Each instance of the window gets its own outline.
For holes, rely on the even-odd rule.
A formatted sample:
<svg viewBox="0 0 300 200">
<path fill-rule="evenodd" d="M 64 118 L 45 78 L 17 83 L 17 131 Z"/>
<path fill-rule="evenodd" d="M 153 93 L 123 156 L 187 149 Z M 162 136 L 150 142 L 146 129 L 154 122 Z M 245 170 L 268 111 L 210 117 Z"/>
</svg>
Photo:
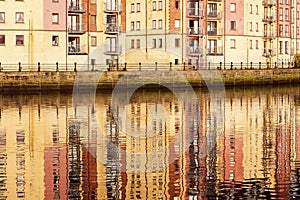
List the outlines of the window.
<svg viewBox="0 0 300 200">
<path fill-rule="evenodd" d="M 289 36 L 288 32 L 289 34 L 289 26 L 287 25 L 285 25 L 285 36 L 288 37 Z"/>
<path fill-rule="evenodd" d="M 175 38 L 175 48 L 179 48 L 180 46 L 180 38 Z"/>
<path fill-rule="evenodd" d="M 19 46 L 23 46 L 24 44 L 24 35 L 16 35 L 16 45 Z"/>
<path fill-rule="evenodd" d="M 22 12 L 17 12 L 16 15 L 16 23 L 23 23 L 24 21 L 24 13 Z"/>
<path fill-rule="evenodd" d="M 136 11 L 139 12 L 140 12 L 140 3 L 137 3 L 136 7 Z"/>
<path fill-rule="evenodd" d="M 52 13 L 52 24 L 58 24 L 59 22 L 59 14 L 57 13 Z"/>
<path fill-rule="evenodd" d="M 136 42 L 136 48 L 140 48 L 140 39 L 137 39 Z"/>
<path fill-rule="evenodd" d="M 174 59 L 174 64 L 177 65 L 179 64 L 179 59 Z"/>
<path fill-rule="evenodd" d="M 280 8 L 279 11 L 279 20 L 282 21 L 283 21 L 283 8 Z"/>
<path fill-rule="evenodd" d="M 152 42 L 152 48 L 156 48 L 156 39 L 153 39 Z"/>
<path fill-rule="evenodd" d="M 259 30 L 259 25 L 257 21 L 256 23 L 256 32 L 260 31 Z"/>
<path fill-rule="evenodd" d="M 179 1 L 175 1 L 175 8 L 178 9 L 179 9 Z"/>
<path fill-rule="evenodd" d="M 152 5 L 152 9 L 155 10 L 156 10 L 156 1 L 153 1 Z"/>
<path fill-rule="evenodd" d="M 288 41 L 285 41 L 285 54 L 289 54 L 289 51 L 288 53 L 289 48 L 288 43 L 289 45 Z"/>
<path fill-rule="evenodd" d="M 131 12 L 134 12 L 135 8 L 135 6 L 133 2 L 131 5 Z"/>
<path fill-rule="evenodd" d="M 289 21 L 289 9 L 287 7 L 285 10 L 285 21 Z"/>
<path fill-rule="evenodd" d="M 279 0 L 279 3 L 282 4 L 283 4 L 283 0 Z"/>
<path fill-rule="evenodd" d="M 163 8 L 163 3 L 164 2 L 160 1 L 158 3 L 158 10 L 162 10 Z"/>
<path fill-rule="evenodd" d="M 252 14 L 252 4 L 250 4 L 250 14 Z"/>
<path fill-rule="evenodd" d="M 232 21 L 231 20 L 230 25 L 231 30 L 236 30 L 236 21 Z"/>
<path fill-rule="evenodd" d="M 140 30 L 140 21 L 137 21 L 136 24 L 136 30 Z"/>
<path fill-rule="evenodd" d="M 96 15 L 91 15 L 91 20 L 90 18 L 91 25 L 96 25 Z"/>
<path fill-rule="evenodd" d="M 152 28 L 155 29 L 156 29 L 156 20 L 152 20 Z"/>
<path fill-rule="evenodd" d="M 286 5 L 290 4 L 289 3 L 289 0 L 286 0 Z"/>
<path fill-rule="evenodd" d="M 159 40 L 159 46 L 157 47 L 162 48 L 162 44 L 163 42 L 161 38 Z"/>
<path fill-rule="evenodd" d="M 52 2 L 55 2 L 56 3 L 60 1 L 56 0 L 52 0 Z"/>
<path fill-rule="evenodd" d="M 131 30 L 134 30 L 134 23 L 135 22 L 131 21 Z"/>
<path fill-rule="evenodd" d="M 258 5 L 256 5 L 256 15 L 260 14 L 259 13 L 258 11 L 259 9 Z"/>
<path fill-rule="evenodd" d="M 236 47 L 236 40 L 234 39 L 230 39 L 230 47 L 231 49 L 235 49 Z"/>
<path fill-rule="evenodd" d="M 282 52 L 283 48 L 282 42 L 283 43 L 284 42 L 280 41 L 279 42 L 279 54 L 283 54 L 283 50 Z"/>
<path fill-rule="evenodd" d="M 175 28 L 180 28 L 180 20 L 179 19 L 175 19 Z"/>
<path fill-rule="evenodd" d="M 5 23 L 5 13 L 4 12 L 0 12 L 0 23 Z"/>
<path fill-rule="evenodd" d="M 256 49 L 259 49 L 259 43 L 257 39 L 256 42 Z"/>
<path fill-rule="evenodd" d="M 279 36 L 282 37 L 283 35 L 283 25 L 281 23 L 279 26 Z"/>
<path fill-rule="evenodd" d="M 131 44 L 130 48 L 133 49 L 134 47 L 134 40 L 131 40 Z"/>
<path fill-rule="evenodd" d="M 162 29 L 163 24 L 162 26 L 162 20 L 160 20 L 162 19 L 158 20 L 158 28 L 161 29 Z"/>
<path fill-rule="evenodd" d="M 230 12 L 236 12 L 236 4 L 235 3 L 231 3 L 230 6 Z"/>
<path fill-rule="evenodd" d="M 52 36 L 52 46 L 58 46 L 59 44 L 59 38 L 56 34 L 55 36 Z"/>
<path fill-rule="evenodd" d="M 253 27 L 252 26 L 252 22 L 250 22 L 250 30 L 251 32 Z"/>
<path fill-rule="evenodd" d="M 5 44 L 5 35 L 0 35 L 0 46 L 6 45 Z"/>
<path fill-rule="evenodd" d="M 95 47 L 96 45 L 97 47 L 97 37 L 95 36 L 91 36 L 91 46 Z"/>
<path fill-rule="evenodd" d="M 248 41 L 250 42 L 250 49 L 254 48 L 253 47 L 252 44 L 252 40 Z"/>
</svg>

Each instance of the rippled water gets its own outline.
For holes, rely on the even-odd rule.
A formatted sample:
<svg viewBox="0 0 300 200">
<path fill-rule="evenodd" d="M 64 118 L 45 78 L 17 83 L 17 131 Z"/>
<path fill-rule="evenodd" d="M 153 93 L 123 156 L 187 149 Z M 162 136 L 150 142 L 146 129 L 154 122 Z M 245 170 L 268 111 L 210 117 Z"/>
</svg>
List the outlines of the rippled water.
<svg viewBox="0 0 300 200">
<path fill-rule="evenodd" d="M 129 96 L 126 91 L 113 97 L 112 92 L 98 93 L 93 101 L 74 103 L 72 94 L 58 93 L 36 94 L 14 94 L 0 95 L 0 199 L 167 199 L 286 199 L 300 197 L 300 87 L 294 87 L 228 88 L 224 99 L 209 94 L 205 89 L 198 89 L 194 92 L 181 90 L 175 94 L 165 89 L 153 91 L 141 90 L 134 92 L 126 102 L 122 97 Z"/>
</svg>

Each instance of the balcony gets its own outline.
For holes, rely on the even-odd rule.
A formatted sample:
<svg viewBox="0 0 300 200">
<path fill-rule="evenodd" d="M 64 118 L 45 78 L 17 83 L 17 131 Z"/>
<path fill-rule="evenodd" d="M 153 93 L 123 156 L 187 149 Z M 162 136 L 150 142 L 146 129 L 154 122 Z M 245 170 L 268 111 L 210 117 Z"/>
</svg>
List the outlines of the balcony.
<svg viewBox="0 0 300 200">
<path fill-rule="evenodd" d="M 276 6 L 276 0 L 263 0 L 262 3 L 262 5 L 267 6 Z"/>
<path fill-rule="evenodd" d="M 68 12 L 71 13 L 85 13 L 86 11 L 86 3 L 80 3 L 77 1 L 70 1 L 68 7 Z"/>
<path fill-rule="evenodd" d="M 272 23 L 276 21 L 276 19 L 275 15 L 269 15 L 271 16 L 265 15 L 263 19 L 262 20 L 263 22 Z"/>
<path fill-rule="evenodd" d="M 114 44 L 115 45 L 111 44 L 112 45 L 105 44 L 105 54 L 108 55 L 113 55 L 111 56 L 116 55 L 120 55 L 121 53 L 121 49 L 118 45 Z"/>
<path fill-rule="evenodd" d="M 221 29 L 215 28 L 211 28 L 213 29 L 208 29 L 207 33 L 209 37 L 210 36 L 216 36 L 224 34 L 223 33 L 223 29 L 219 28 Z"/>
<path fill-rule="evenodd" d="M 204 35 L 204 31 L 203 28 L 200 28 L 196 27 L 198 28 L 193 27 L 189 27 L 187 31 L 188 35 L 191 36 L 203 36 Z"/>
<path fill-rule="evenodd" d="M 272 57 L 276 55 L 276 50 L 274 47 L 273 49 L 269 48 L 267 49 L 263 49 L 263 51 L 262 55 L 265 57 Z"/>
<path fill-rule="evenodd" d="M 71 34 L 84 34 L 86 31 L 86 24 L 77 23 L 75 24 L 69 24 L 68 27 L 68 33 Z"/>
<path fill-rule="evenodd" d="M 268 39 L 272 40 L 276 38 L 276 36 L 274 32 L 266 32 L 268 31 L 264 32 L 263 37 L 264 39 Z"/>
<path fill-rule="evenodd" d="M 204 13 L 202 9 L 201 11 L 199 8 L 188 8 L 187 11 L 187 16 L 190 17 L 197 17 L 202 18 L 204 17 Z"/>
<path fill-rule="evenodd" d="M 68 48 L 68 54 L 71 55 L 86 55 L 87 53 L 87 45 L 82 45 L 76 44 L 74 45 L 69 45 Z"/>
<path fill-rule="evenodd" d="M 213 56 L 223 55 L 223 47 L 219 46 L 221 47 L 213 48 L 207 48 L 207 55 L 215 55 Z"/>
<path fill-rule="evenodd" d="M 188 49 L 188 55 L 191 56 L 201 56 L 202 58 L 203 54 L 203 49 L 198 46 L 189 46 Z"/>
<path fill-rule="evenodd" d="M 107 23 L 109 24 L 105 24 L 106 30 L 105 28 L 105 33 L 108 34 L 117 34 L 119 33 L 121 29 L 119 28 L 121 27 L 114 23 Z"/>
<path fill-rule="evenodd" d="M 217 10 L 211 10 L 213 11 L 208 11 L 207 17 L 209 18 L 207 19 L 222 19 L 222 12 L 218 12 Z"/>
<path fill-rule="evenodd" d="M 109 13 L 121 13 L 122 11 L 122 4 L 121 4 L 116 1 L 108 1 L 103 4 L 105 4 L 104 7 L 104 12 Z"/>
</svg>

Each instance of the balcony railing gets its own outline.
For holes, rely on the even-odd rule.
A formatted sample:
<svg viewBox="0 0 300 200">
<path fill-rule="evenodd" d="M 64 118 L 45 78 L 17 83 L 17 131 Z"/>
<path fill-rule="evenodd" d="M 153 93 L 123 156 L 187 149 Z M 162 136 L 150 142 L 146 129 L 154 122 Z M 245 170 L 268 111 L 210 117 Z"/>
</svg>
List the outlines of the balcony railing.
<svg viewBox="0 0 300 200">
<path fill-rule="evenodd" d="M 105 28 L 105 33 L 108 34 L 115 34 L 119 33 L 121 29 L 120 30 L 120 26 L 114 23 L 107 23 L 109 24 L 105 24 L 106 30 Z"/>
<path fill-rule="evenodd" d="M 68 33 L 71 34 L 84 34 L 86 31 L 86 24 L 78 23 L 74 24 L 69 24 L 68 27 Z"/>
<path fill-rule="evenodd" d="M 276 55 L 276 49 L 274 48 L 270 49 L 272 48 L 265 48 L 267 49 L 263 49 L 262 55 L 265 57 L 272 57 Z"/>
<path fill-rule="evenodd" d="M 188 28 L 187 32 L 189 36 L 203 36 L 204 35 L 204 31 L 203 28 L 188 27 Z"/>
<path fill-rule="evenodd" d="M 223 55 L 223 47 L 219 46 L 221 47 L 211 48 L 207 48 L 207 55 Z"/>
<path fill-rule="evenodd" d="M 202 9 L 196 8 L 188 8 L 187 11 L 187 16 L 190 17 L 198 17 L 202 18 L 204 17 L 204 13 Z"/>
<path fill-rule="evenodd" d="M 104 47 L 105 45 L 105 54 L 108 55 L 120 55 L 121 53 L 121 47 L 115 44 L 114 46 L 112 45 L 105 44 Z"/>
<path fill-rule="evenodd" d="M 103 4 L 105 4 L 104 6 L 104 10 L 105 12 L 109 12 L 110 13 L 115 12 L 119 13 L 122 12 L 122 4 L 120 3 L 117 2 L 119 1 L 108 1 Z"/>
<path fill-rule="evenodd" d="M 276 36 L 274 32 L 264 32 L 263 37 L 265 39 L 271 39 L 271 40 L 276 38 Z"/>
<path fill-rule="evenodd" d="M 207 32 L 208 36 L 213 36 L 222 35 L 223 33 L 223 29 L 219 28 L 220 29 L 216 28 L 211 28 L 213 29 L 209 29 Z"/>
<path fill-rule="evenodd" d="M 68 53 L 69 55 L 82 54 L 82 55 L 87 54 L 87 45 L 82 45 L 77 44 L 73 45 L 69 45 L 68 48 Z"/>
<path fill-rule="evenodd" d="M 207 17 L 210 19 L 222 19 L 222 12 L 218 12 L 217 10 L 212 10 L 214 11 L 208 11 Z"/>
<path fill-rule="evenodd" d="M 264 22 L 268 22 L 271 23 L 276 21 L 276 19 L 275 15 L 272 15 L 268 16 L 270 15 L 265 15 L 262 21 Z"/>
<path fill-rule="evenodd" d="M 203 49 L 198 46 L 189 46 L 188 49 L 188 54 L 191 56 L 203 56 Z"/>
<path fill-rule="evenodd" d="M 263 0 L 262 3 L 262 5 L 267 6 L 275 6 L 276 4 L 276 0 Z"/>
<path fill-rule="evenodd" d="M 85 13 L 86 11 L 86 3 L 80 3 L 77 1 L 69 1 L 68 10 L 69 13 Z"/>
</svg>

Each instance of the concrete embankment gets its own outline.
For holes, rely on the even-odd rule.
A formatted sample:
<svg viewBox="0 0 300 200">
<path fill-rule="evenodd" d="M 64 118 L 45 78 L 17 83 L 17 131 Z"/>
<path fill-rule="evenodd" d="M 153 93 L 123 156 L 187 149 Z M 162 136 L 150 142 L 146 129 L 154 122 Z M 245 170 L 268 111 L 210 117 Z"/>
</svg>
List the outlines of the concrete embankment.
<svg viewBox="0 0 300 200">
<path fill-rule="evenodd" d="M 83 72 L 0 72 L 0 91 L 14 91 L 18 90 L 22 91 L 43 90 L 72 90 L 74 86 L 91 87 L 89 86 L 97 87 L 99 89 L 113 89 L 116 85 L 127 86 L 134 84 L 141 86 L 145 84 L 149 87 L 156 87 L 159 85 L 170 85 L 173 87 L 182 87 L 190 85 L 194 87 L 201 87 L 207 84 L 224 84 L 226 86 L 262 85 L 293 84 L 300 83 L 300 69 L 289 69 L 274 69 L 252 70 L 203 70 L 199 73 L 198 71 L 145 71 L 129 72 L 125 71 Z"/>
</svg>

